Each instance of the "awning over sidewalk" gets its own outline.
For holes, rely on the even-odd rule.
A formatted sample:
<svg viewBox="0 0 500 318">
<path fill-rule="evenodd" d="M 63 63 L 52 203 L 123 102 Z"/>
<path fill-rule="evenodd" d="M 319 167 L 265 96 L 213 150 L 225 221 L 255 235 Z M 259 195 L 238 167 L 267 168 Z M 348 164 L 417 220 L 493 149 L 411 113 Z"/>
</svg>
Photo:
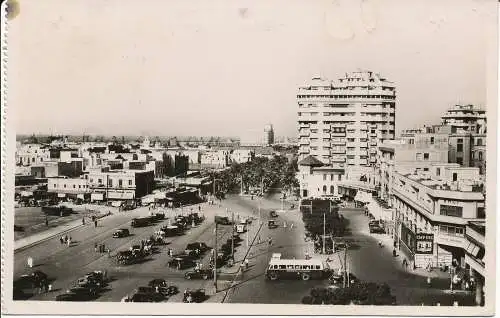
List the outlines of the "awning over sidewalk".
<svg viewBox="0 0 500 318">
<path fill-rule="evenodd" d="M 66 194 L 64 193 L 58 193 L 58 198 L 65 198 L 66 196 Z"/>
<path fill-rule="evenodd" d="M 77 198 L 80 199 L 84 200 L 85 199 L 84 194 L 77 194 Z"/>
<path fill-rule="evenodd" d="M 92 193 L 91 196 L 91 200 L 94 201 L 101 201 L 105 198 L 104 197 L 103 193 Z"/>
<path fill-rule="evenodd" d="M 33 196 L 33 192 L 31 191 L 22 191 L 21 194 L 22 197 L 31 197 Z"/>
</svg>

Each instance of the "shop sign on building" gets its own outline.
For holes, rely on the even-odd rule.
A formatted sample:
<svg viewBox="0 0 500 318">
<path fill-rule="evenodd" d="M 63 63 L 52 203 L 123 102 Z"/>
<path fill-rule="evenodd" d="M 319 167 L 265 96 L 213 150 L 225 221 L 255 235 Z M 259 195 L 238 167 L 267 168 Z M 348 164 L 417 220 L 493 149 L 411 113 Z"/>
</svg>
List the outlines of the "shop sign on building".
<svg viewBox="0 0 500 318">
<path fill-rule="evenodd" d="M 433 254 L 434 235 L 432 234 L 419 233 L 417 234 L 416 235 L 416 253 L 421 254 Z"/>
</svg>

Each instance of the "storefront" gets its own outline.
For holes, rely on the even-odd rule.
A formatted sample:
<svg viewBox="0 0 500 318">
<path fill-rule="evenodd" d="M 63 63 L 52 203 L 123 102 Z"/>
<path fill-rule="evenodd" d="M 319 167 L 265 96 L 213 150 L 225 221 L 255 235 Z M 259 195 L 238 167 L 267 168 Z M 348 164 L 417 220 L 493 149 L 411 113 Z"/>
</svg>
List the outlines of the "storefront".
<svg viewBox="0 0 500 318">
<path fill-rule="evenodd" d="M 435 263 L 434 259 L 434 234 L 430 233 L 417 233 L 416 236 L 415 262 L 415 267 L 420 268 L 426 268 L 430 266 L 433 267 Z"/>
<path fill-rule="evenodd" d="M 399 240 L 400 244 L 399 248 L 401 252 L 405 255 L 410 264 L 413 264 L 415 256 L 416 244 L 416 236 L 414 232 L 408 227 L 403 223 L 401 221 L 401 226 Z"/>
</svg>

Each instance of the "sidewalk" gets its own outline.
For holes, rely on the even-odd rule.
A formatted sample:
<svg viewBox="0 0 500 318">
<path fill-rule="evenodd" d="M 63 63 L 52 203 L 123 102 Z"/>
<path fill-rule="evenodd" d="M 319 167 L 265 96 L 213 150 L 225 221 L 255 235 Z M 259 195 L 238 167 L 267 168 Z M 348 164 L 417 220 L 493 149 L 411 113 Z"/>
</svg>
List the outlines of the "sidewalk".
<svg viewBox="0 0 500 318">
<path fill-rule="evenodd" d="M 14 253 L 19 252 L 25 249 L 46 241 L 58 236 L 65 234 L 73 230 L 83 226 L 82 221 L 79 217 L 78 219 L 69 222 L 52 228 L 44 231 L 38 232 L 32 235 L 27 236 L 14 241 Z M 98 211 L 94 210 L 88 211 L 88 215 L 81 215 L 87 218 L 91 215 L 95 215 L 99 220 L 109 215 L 109 209 L 103 209 L 104 211 Z M 90 220 L 86 220 L 86 224 L 90 223 Z"/>
<path fill-rule="evenodd" d="M 79 219 L 70 222 L 64 225 L 60 226 L 28 236 L 15 241 L 14 244 L 14 252 L 18 252 L 25 249 L 53 238 L 66 233 L 75 229 L 82 226 L 82 221 Z"/>
</svg>

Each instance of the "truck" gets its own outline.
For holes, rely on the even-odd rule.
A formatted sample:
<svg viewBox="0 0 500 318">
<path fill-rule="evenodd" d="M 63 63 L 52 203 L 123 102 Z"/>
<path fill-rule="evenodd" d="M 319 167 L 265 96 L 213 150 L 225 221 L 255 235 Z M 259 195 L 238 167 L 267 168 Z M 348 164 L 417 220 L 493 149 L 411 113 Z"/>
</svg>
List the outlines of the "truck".
<svg viewBox="0 0 500 318">
<path fill-rule="evenodd" d="M 216 215 L 215 218 L 215 223 L 223 225 L 231 225 L 232 223 L 229 219 L 228 217 L 220 216 Z"/>
<path fill-rule="evenodd" d="M 131 227 L 138 227 L 149 226 L 151 223 L 151 217 L 143 217 L 141 218 L 136 218 L 132 219 L 131 223 Z"/>
</svg>

